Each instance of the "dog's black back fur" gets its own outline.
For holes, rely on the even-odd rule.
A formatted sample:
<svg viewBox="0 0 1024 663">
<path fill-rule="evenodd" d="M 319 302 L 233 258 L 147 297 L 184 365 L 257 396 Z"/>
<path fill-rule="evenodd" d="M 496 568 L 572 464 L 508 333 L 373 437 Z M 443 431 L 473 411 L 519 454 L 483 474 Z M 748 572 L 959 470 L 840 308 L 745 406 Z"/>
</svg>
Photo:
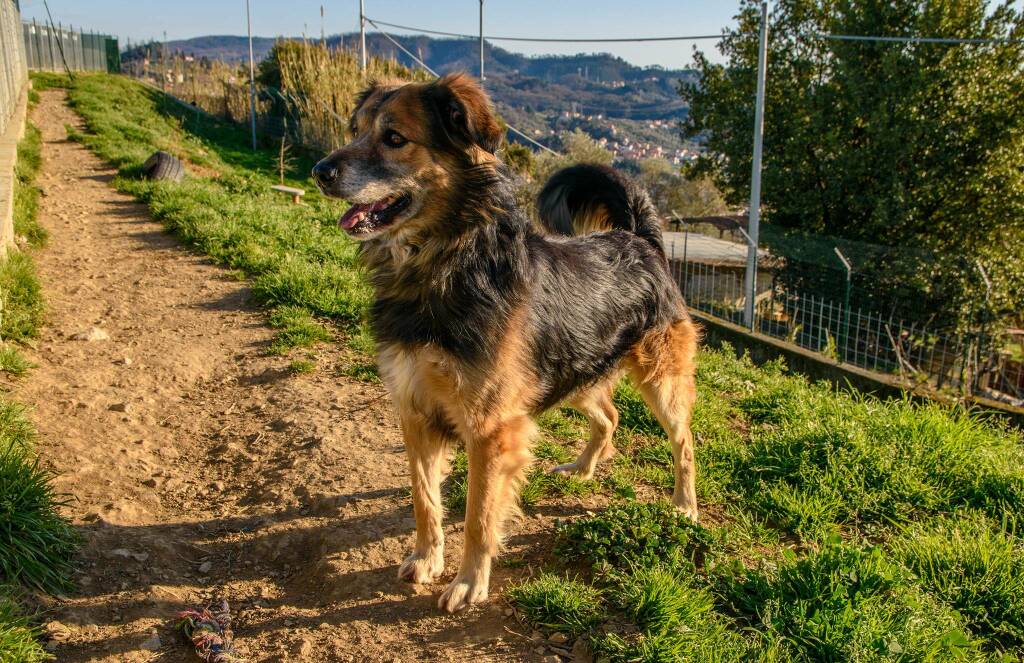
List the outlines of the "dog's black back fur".
<svg viewBox="0 0 1024 663">
<path fill-rule="evenodd" d="M 540 233 L 515 203 L 512 181 L 500 163 L 490 177 L 468 176 L 465 198 L 444 229 L 454 235 L 445 242 L 430 243 L 429 254 L 391 268 L 370 261 L 378 297 L 372 309 L 373 328 L 379 342 L 417 346 L 431 343 L 470 365 L 496 352 L 514 316 L 526 310 L 524 337 L 541 387 L 533 410 L 540 411 L 606 376 L 648 330 L 686 317 L 679 289 L 670 274 L 661 243 L 661 231 L 646 195 L 630 181 L 608 168 L 574 166 L 555 175 L 544 191 L 556 191 L 550 199 L 541 194 L 541 212 L 558 207 L 550 201 L 557 197 L 571 213 L 586 206 L 605 205 L 614 230 L 574 238 Z M 557 228 L 562 235 L 573 234 L 564 217 L 543 217 L 546 226 Z M 364 243 L 364 251 L 376 254 L 375 241 Z"/>
</svg>

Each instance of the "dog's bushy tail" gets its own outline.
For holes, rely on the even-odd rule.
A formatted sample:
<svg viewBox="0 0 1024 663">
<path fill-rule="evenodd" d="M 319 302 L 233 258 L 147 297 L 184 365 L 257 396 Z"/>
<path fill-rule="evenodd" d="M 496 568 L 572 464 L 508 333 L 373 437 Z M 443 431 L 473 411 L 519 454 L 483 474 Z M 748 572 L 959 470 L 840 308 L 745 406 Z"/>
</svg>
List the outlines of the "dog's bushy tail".
<svg viewBox="0 0 1024 663">
<path fill-rule="evenodd" d="M 648 241 L 663 255 L 662 230 L 656 211 L 645 191 L 629 178 L 606 166 L 590 164 L 582 164 L 559 170 L 548 180 L 537 199 L 538 216 L 543 226 L 552 233 L 570 236 L 613 230 L 627 230 Z"/>
</svg>

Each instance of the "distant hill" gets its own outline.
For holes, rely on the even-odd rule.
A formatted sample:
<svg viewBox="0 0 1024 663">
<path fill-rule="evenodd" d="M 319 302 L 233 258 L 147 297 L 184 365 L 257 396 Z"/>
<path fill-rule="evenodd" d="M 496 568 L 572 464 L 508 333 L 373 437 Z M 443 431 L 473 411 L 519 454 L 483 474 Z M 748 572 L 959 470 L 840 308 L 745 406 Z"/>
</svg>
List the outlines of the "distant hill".
<svg viewBox="0 0 1024 663">
<path fill-rule="evenodd" d="M 676 92 L 678 82 L 696 80 L 692 70 L 667 70 L 656 67 L 638 67 L 610 54 L 587 54 L 531 57 L 509 51 L 487 43 L 485 69 L 488 91 L 500 105 L 529 113 L 558 114 L 570 113 L 642 120 L 662 120 L 679 119 L 685 116 L 686 107 Z M 479 66 L 478 42 L 465 39 L 437 39 L 420 35 L 396 37 L 400 44 L 441 74 L 462 69 L 476 74 Z M 228 61 L 242 61 L 248 56 L 247 38 L 238 36 L 205 36 L 168 42 L 168 51 Z M 409 66 L 415 66 L 412 60 L 379 33 L 367 33 L 367 47 L 372 54 L 394 59 Z M 357 48 L 358 34 L 333 35 L 327 39 L 328 46 Z M 254 55 L 260 60 L 266 56 L 275 40 L 270 38 L 253 38 Z"/>
<path fill-rule="evenodd" d="M 248 39 L 244 36 L 222 35 L 211 35 L 182 40 L 168 41 L 166 45 L 169 52 L 181 52 L 211 59 L 231 62 L 245 60 L 248 56 Z M 266 57 L 276 40 L 275 38 L 259 37 L 253 37 L 253 44 L 254 55 L 259 61 Z"/>
</svg>

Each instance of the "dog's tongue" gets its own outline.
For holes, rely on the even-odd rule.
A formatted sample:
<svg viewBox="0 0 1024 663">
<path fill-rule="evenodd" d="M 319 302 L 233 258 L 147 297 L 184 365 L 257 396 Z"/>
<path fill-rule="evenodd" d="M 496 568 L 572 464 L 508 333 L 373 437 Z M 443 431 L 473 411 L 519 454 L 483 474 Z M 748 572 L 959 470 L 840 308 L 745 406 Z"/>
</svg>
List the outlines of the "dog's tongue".
<svg viewBox="0 0 1024 663">
<path fill-rule="evenodd" d="M 338 225 L 344 229 L 349 230 L 359 223 L 374 205 L 370 204 L 362 204 L 364 205 L 353 204 L 339 219 Z"/>
</svg>

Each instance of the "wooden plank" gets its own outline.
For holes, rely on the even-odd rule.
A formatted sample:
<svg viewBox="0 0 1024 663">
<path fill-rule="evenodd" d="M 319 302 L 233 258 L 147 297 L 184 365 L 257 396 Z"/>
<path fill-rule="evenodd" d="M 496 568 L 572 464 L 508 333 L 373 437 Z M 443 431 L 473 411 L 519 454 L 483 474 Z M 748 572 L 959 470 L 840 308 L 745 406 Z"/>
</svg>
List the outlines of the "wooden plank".
<svg viewBox="0 0 1024 663">
<path fill-rule="evenodd" d="M 302 189 L 296 188 L 283 185 L 272 185 L 271 188 L 273 190 L 292 195 L 303 196 L 306 192 Z"/>
</svg>

